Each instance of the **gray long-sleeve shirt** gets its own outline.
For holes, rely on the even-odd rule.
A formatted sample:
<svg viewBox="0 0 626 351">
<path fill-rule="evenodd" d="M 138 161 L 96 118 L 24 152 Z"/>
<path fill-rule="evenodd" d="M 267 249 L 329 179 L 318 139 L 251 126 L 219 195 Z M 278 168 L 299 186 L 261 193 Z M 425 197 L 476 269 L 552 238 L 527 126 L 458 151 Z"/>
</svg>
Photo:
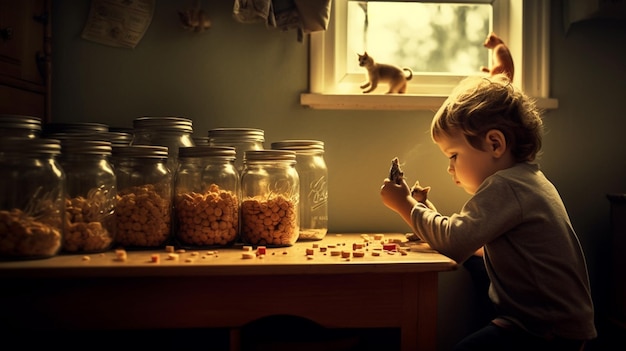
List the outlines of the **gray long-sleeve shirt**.
<svg viewBox="0 0 626 351">
<path fill-rule="evenodd" d="M 594 338 L 597 334 L 594 324 L 594 313 L 585 258 L 580 244 L 558 191 L 539 169 L 538 165 L 530 163 L 520 163 L 512 167 L 498 172 L 487 178 L 458 214 L 444 216 L 422 204 L 416 205 L 412 211 L 412 218 L 417 234 L 433 248 L 461 263 L 483 245 L 486 269 L 491 280 L 489 295 L 497 308 L 499 315 L 536 334 L 582 340 Z"/>
</svg>

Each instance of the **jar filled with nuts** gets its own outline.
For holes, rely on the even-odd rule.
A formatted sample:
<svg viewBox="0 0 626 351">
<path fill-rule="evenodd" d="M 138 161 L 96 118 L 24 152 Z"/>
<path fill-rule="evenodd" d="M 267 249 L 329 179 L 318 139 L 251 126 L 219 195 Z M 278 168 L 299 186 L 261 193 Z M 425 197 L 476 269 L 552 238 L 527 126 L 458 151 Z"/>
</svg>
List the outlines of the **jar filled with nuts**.
<svg viewBox="0 0 626 351">
<path fill-rule="evenodd" d="M 175 225 L 174 236 L 178 245 L 184 248 L 220 247 L 232 245 L 238 239 L 239 223 L 239 207 L 240 177 L 234 165 L 235 157 L 235 148 L 229 147 L 196 146 L 179 149 L 179 169 L 176 176 L 174 201 Z"/>
<path fill-rule="evenodd" d="M 14 115 L 0 114 L 0 137 L 18 137 L 35 138 L 41 136 L 42 122 L 40 118 L 36 117 L 21 115 Z"/>
<path fill-rule="evenodd" d="M 65 230 L 63 245 L 63 251 L 67 253 L 84 253 L 101 252 L 110 249 L 114 241 L 116 227 L 115 223 L 116 179 L 110 160 L 111 154 L 111 141 L 95 140 L 76 137 L 61 139 L 62 151 L 59 161 L 66 173 L 66 207 Z"/>
<path fill-rule="evenodd" d="M 65 173 L 57 160 L 61 152 L 60 140 L 36 138 L 0 138 L 0 209 L 0 260 L 49 258 L 56 255 L 62 247 L 63 227 L 65 212 Z"/>
<path fill-rule="evenodd" d="M 208 131 L 209 145 L 212 146 L 227 146 L 235 148 L 237 156 L 236 155 L 235 165 L 239 173 L 242 174 L 244 167 L 244 156 L 246 151 L 251 150 L 264 150 L 264 131 L 260 129 L 250 128 L 216 128 Z"/>
<path fill-rule="evenodd" d="M 320 240 L 324 238 L 328 229 L 328 205 L 327 201 L 328 195 L 327 184 L 328 172 L 324 157 L 324 142 L 316 140 L 284 140 L 271 143 L 272 149 L 293 150 L 296 154 L 296 169 L 298 173 L 300 181 L 300 229 L 299 240 Z"/>
<path fill-rule="evenodd" d="M 299 234 L 299 177 L 295 167 L 296 161 L 295 151 L 285 150 L 251 150 L 245 152 L 244 162 L 245 166 L 241 181 L 242 193 L 241 216 L 241 236 L 243 242 L 253 245 L 278 246 L 291 246 L 297 241 Z"/>
<path fill-rule="evenodd" d="M 146 249 L 163 248 L 171 237 L 172 194 L 173 175 L 167 166 L 168 154 L 167 146 L 136 145 L 134 146 L 115 146 L 112 150 L 112 159 L 117 182 L 116 223 L 116 231 L 115 244 L 128 249 Z"/>
<path fill-rule="evenodd" d="M 168 155 L 167 166 L 174 175 L 178 167 L 178 152 L 179 148 L 195 146 L 195 144 L 192 136 L 193 132 L 192 120 L 187 118 L 171 116 L 160 117 L 158 116 L 145 116 L 133 119 L 133 138 L 130 145 L 147 145 L 164 146 L 168 148 Z"/>
</svg>

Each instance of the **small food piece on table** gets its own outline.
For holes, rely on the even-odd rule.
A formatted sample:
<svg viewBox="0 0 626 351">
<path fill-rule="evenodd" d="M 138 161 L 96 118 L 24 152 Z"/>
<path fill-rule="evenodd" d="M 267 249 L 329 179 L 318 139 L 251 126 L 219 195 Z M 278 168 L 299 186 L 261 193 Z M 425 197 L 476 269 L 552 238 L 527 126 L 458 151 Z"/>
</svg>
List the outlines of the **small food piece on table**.
<svg viewBox="0 0 626 351">
<path fill-rule="evenodd" d="M 397 248 L 397 244 L 395 243 L 387 243 L 383 244 L 383 250 L 390 251 L 395 251 Z"/>
<path fill-rule="evenodd" d="M 352 255 L 355 257 L 363 257 L 365 256 L 365 252 L 360 250 L 355 250 L 357 251 L 353 251 Z"/>
</svg>

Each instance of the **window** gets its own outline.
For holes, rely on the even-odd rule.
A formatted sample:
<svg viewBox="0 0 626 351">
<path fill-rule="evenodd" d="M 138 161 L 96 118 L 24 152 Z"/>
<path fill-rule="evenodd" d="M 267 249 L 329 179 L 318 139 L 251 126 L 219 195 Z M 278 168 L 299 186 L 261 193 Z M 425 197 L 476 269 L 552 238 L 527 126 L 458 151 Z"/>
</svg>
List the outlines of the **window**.
<svg viewBox="0 0 626 351">
<path fill-rule="evenodd" d="M 540 0 L 462 0 L 443 2 L 419 1 L 372 1 L 334 0 L 327 31 L 310 33 L 310 91 L 301 95 L 301 103 L 312 108 L 329 109 L 437 109 L 454 86 L 467 75 L 480 73 L 479 66 L 490 66 L 491 52 L 481 45 L 490 31 L 494 31 L 503 39 L 512 52 L 515 64 L 515 83 L 536 99 L 540 108 L 556 108 L 559 102 L 549 97 L 548 66 L 549 2 Z M 383 83 L 373 92 L 364 95 L 360 86 L 367 78 L 366 70 L 358 65 L 357 54 L 365 51 L 377 61 L 410 68 L 413 72 L 406 94 L 386 94 L 387 84 Z"/>
</svg>

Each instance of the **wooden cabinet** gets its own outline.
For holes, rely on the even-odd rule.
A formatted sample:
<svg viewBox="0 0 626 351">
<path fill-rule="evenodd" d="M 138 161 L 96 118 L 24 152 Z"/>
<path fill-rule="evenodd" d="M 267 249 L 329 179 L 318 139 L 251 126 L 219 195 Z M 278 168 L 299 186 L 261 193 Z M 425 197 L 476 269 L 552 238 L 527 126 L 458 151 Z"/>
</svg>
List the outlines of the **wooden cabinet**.
<svg viewBox="0 0 626 351">
<path fill-rule="evenodd" d="M 0 0 L 0 114 L 16 114 L 40 117 L 45 122 L 51 121 L 50 104 L 51 50 L 51 0 Z"/>
</svg>

